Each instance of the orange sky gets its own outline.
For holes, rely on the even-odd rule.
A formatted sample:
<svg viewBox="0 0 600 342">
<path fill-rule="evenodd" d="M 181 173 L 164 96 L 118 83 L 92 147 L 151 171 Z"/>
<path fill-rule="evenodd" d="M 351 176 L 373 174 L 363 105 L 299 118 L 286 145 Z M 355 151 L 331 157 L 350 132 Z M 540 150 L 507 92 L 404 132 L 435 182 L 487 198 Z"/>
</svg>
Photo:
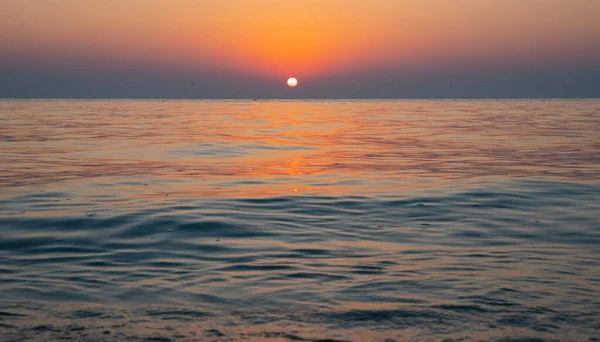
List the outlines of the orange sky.
<svg viewBox="0 0 600 342">
<path fill-rule="evenodd" d="M 371 67 L 416 69 L 475 60 L 492 63 L 517 63 L 539 59 L 548 63 L 572 63 L 600 57 L 600 1 L 596 0 L 338 0 L 224 0 L 214 1 L 192 0 L 38 0 L 34 1 L 0 0 L 0 27 L 3 53 L 24 58 L 46 60 L 101 61 L 126 65 L 130 64 L 198 70 L 215 67 L 273 76 L 319 74 Z"/>
</svg>

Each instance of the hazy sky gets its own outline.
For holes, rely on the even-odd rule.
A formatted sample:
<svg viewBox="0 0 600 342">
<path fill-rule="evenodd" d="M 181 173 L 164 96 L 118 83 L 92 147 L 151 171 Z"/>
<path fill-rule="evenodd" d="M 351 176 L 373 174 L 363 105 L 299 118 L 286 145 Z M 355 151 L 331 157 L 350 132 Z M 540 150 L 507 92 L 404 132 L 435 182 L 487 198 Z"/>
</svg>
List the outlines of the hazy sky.
<svg viewBox="0 0 600 342">
<path fill-rule="evenodd" d="M 148 97 L 201 98 L 298 98 L 527 97 L 600 97 L 600 0 L 130 0 L 0 0 L 0 97 Z M 284 83 L 291 75 L 299 79 L 301 86 L 290 90 Z"/>
</svg>

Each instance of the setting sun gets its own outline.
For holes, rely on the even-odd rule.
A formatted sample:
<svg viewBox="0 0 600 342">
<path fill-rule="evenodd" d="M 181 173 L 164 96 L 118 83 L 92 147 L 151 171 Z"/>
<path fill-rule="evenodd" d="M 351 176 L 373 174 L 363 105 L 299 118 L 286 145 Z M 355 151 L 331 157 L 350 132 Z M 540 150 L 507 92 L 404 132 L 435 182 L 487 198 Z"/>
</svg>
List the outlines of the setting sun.
<svg viewBox="0 0 600 342">
<path fill-rule="evenodd" d="M 298 85 L 298 81 L 297 79 L 292 77 L 287 80 L 287 85 L 292 88 L 296 87 Z"/>
</svg>

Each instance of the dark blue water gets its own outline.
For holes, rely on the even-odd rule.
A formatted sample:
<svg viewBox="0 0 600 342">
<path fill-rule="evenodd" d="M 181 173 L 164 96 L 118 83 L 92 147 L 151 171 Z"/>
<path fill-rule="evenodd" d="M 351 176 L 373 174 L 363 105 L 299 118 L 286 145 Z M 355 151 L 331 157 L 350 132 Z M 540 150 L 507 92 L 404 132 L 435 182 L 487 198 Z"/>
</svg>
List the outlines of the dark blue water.
<svg viewBox="0 0 600 342">
<path fill-rule="evenodd" d="M 1 101 L 0 106 L 0 341 L 92 340 L 97 341 L 444 341 L 591 341 L 600 339 L 600 143 L 600 101 L 386 101 L 309 102 L 175 101 Z"/>
</svg>

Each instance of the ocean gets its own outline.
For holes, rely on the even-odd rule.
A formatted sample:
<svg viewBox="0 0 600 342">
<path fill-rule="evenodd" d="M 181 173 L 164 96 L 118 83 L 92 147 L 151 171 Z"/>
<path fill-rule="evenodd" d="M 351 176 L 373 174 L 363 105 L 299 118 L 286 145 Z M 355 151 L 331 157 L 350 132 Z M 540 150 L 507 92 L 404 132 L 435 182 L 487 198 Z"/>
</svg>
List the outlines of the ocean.
<svg viewBox="0 0 600 342">
<path fill-rule="evenodd" d="M 226 100 L 0 100 L 0 341 L 401 341 L 600 341 L 600 100 L 493 100 L 236 101 Z"/>
</svg>

